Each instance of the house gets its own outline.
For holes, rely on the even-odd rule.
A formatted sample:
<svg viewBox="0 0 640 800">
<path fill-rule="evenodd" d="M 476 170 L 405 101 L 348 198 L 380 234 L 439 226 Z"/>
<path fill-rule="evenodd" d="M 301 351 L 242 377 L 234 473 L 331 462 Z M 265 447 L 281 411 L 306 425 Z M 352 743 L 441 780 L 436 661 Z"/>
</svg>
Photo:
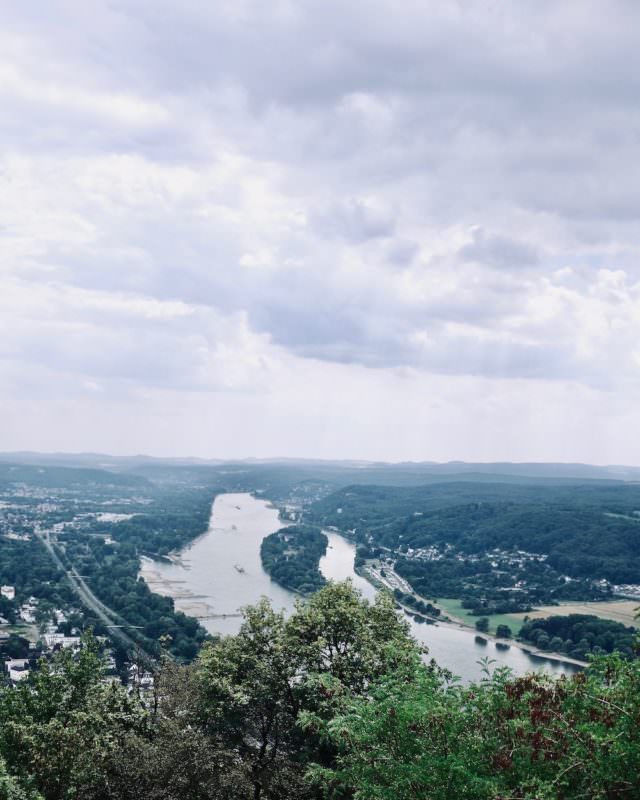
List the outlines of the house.
<svg viewBox="0 0 640 800">
<path fill-rule="evenodd" d="M 61 633 L 46 633 L 43 637 L 46 647 L 51 650 L 56 649 L 65 649 L 72 648 L 76 649 L 80 647 L 81 641 L 80 637 L 76 636 L 66 636 Z"/>
<path fill-rule="evenodd" d="M 137 688 L 142 692 L 148 692 L 152 690 L 154 686 L 154 679 L 153 675 L 136 664 L 131 664 L 128 668 L 128 679 L 129 685 Z"/>
<path fill-rule="evenodd" d="M 30 597 L 28 601 L 21 606 L 19 611 L 21 619 L 26 622 L 32 624 L 36 622 L 35 615 L 37 610 L 38 602 L 35 597 Z"/>
<path fill-rule="evenodd" d="M 15 587 L 8 585 L 2 585 L 0 588 L 0 596 L 9 600 L 15 600 Z"/>
<path fill-rule="evenodd" d="M 29 664 L 27 659 L 11 659 L 4 662 L 5 670 L 7 671 L 9 679 L 12 683 L 17 683 L 27 678 L 29 673 Z"/>
</svg>

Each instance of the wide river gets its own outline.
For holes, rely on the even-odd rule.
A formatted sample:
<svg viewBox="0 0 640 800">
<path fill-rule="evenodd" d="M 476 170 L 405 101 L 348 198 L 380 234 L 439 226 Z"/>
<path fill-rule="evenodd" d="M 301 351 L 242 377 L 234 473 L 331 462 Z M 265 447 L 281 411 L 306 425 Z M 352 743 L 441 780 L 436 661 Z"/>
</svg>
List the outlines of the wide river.
<svg viewBox="0 0 640 800">
<path fill-rule="evenodd" d="M 200 618 L 203 625 L 212 633 L 227 634 L 237 632 L 241 624 L 240 607 L 255 603 L 263 596 L 268 596 L 276 609 L 292 610 L 297 596 L 272 581 L 262 567 L 260 560 L 260 543 L 264 537 L 282 527 L 277 510 L 267 502 L 247 494 L 227 494 L 218 495 L 214 502 L 208 531 L 187 547 L 173 563 L 144 559 L 141 573 L 153 591 L 174 597 L 176 608 Z M 550 673 L 573 672 L 577 669 L 569 664 L 530 655 L 513 644 L 506 649 L 498 649 L 493 641 L 480 642 L 472 631 L 447 624 L 419 624 L 410 619 L 412 635 L 429 648 L 429 656 L 467 682 L 482 677 L 481 659 L 489 658 L 497 665 L 509 666 L 518 674 L 541 669 Z M 340 580 L 350 578 L 366 599 L 374 599 L 376 588 L 354 572 L 355 546 L 339 534 L 327 532 L 330 545 L 320 563 L 320 570 L 327 579 Z"/>
</svg>

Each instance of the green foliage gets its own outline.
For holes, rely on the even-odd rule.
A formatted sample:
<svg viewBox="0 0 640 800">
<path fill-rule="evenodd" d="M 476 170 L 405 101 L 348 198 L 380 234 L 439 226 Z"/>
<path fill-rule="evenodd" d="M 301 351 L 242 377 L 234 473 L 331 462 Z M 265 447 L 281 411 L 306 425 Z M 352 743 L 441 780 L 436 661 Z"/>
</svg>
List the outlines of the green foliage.
<svg viewBox="0 0 640 800">
<path fill-rule="evenodd" d="M 7 772 L 4 759 L 0 756 L 0 800 L 42 800 L 42 796 L 38 793 L 34 791 L 26 789 L 19 785 L 19 782 Z"/>
<path fill-rule="evenodd" d="M 489 619 L 486 617 L 481 617 L 476 620 L 475 625 L 476 629 L 481 632 L 488 632 L 489 628 Z"/>
<path fill-rule="evenodd" d="M 499 671 L 479 684 L 464 687 L 446 684 L 437 674 L 419 665 L 412 679 L 389 676 L 371 691 L 372 700 L 351 699 L 347 711 L 330 722 L 331 739 L 344 745 L 332 768 L 315 766 L 311 774 L 319 784 L 358 800 L 428 800 L 517 798 L 521 800 L 578 800 L 582 798 L 636 798 L 640 793 L 640 730 L 636 723 L 640 709 L 640 668 L 637 662 L 631 663 L 613 657 L 597 662 L 589 672 L 566 681 L 535 674 L 514 680 L 506 671 Z"/>
<path fill-rule="evenodd" d="M 426 664 L 395 610 L 392 596 L 380 593 L 373 605 L 362 600 L 349 584 L 329 584 L 299 604 L 289 619 L 274 611 L 267 600 L 245 610 L 240 634 L 205 644 L 199 659 L 188 667 L 165 660 L 156 676 L 156 690 L 142 701 L 119 686 L 104 682 L 97 645 L 89 636 L 78 655 L 65 651 L 16 688 L 0 688 L 0 800 L 455 800 L 623 800 L 640 796 L 640 661 L 611 656 L 599 657 L 587 671 L 567 680 L 537 674 L 515 679 L 507 670 L 497 670 L 474 685 L 460 685 L 433 664 Z"/>
<path fill-rule="evenodd" d="M 144 712 L 135 698 L 128 697 L 122 686 L 101 683 L 101 665 L 95 641 L 87 638 L 79 656 L 75 657 L 68 651 L 62 652 L 53 664 L 43 663 L 30 679 L 14 688 L 0 688 L 0 753 L 13 780 L 29 798 L 35 791 L 50 800 L 77 796 L 81 790 L 86 797 L 98 791 L 104 777 L 104 764 L 117 752 L 122 753 L 129 735 L 144 728 Z"/>
<path fill-rule="evenodd" d="M 511 638 L 512 634 L 511 628 L 505 624 L 499 624 L 496 628 L 496 636 L 500 638 Z"/>
<path fill-rule="evenodd" d="M 328 542 L 326 535 L 316 528 L 298 525 L 287 527 L 269 535 L 262 540 L 260 552 L 263 566 L 273 579 L 285 587 L 303 594 L 308 594 L 322 587 L 326 582 L 319 570 L 320 559 L 325 554 Z"/>
<path fill-rule="evenodd" d="M 418 649 L 406 634 L 406 626 L 397 618 L 391 597 L 381 594 L 373 605 L 362 601 L 348 584 L 330 584 L 299 604 L 288 620 L 274 611 L 266 600 L 257 606 L 245 610 L 245 620 L 238 635 L 205 645 L 196 668 L 201 694 L 201 724 L 218 736 L 224 737 L 230 747 L 240 755 L 246 781 L 253 786 L 253 797 L 300 798 L 308 795 L 304 776 L 309 759 L 331 760 L 333 751 L 324 740 L 326 724 L 349 697 L 363 695 L 371 681 L 389 672 L 398 672 L 417 659 Z"/>
<path fill-rule="evenodd" d="M 603 481 L 552 485 L 466 482 L 429 484 L 417 487 L 377 486 L 352 486 L 338 491 L 314 504 L 308 518 L 316 524 L 331 524 L 343 530 L 356 530 L 357 540 L 372 546 L 421 548 L 437 544 L 452 544 L 464 554 L 482 553 L 494 547 L 519 548 L 548 555 L 548 564 L 557 574 L 567 574 L 577 578 L 605 578 L 618 583 L 640 582 L 640 519 L 635 512 L 640 508 L 640 489 L 638 485 Z M 461 596 L 451 592 L 451 585 L 434 585 L 432 576 L 431 593 L 443 596 Z"/>
<path fill-rule="evenodd" d="M 543 649 L 560 651 L 579 659 L 584 659 L 589 655 L 617 652 L 627 658 L 634 657 L 636 630 L 615 621 L 598 618 L 592 615 L 572 614 L 527 621 L 522 627 L 519 634 L 521 638 Z"/>
</svg>

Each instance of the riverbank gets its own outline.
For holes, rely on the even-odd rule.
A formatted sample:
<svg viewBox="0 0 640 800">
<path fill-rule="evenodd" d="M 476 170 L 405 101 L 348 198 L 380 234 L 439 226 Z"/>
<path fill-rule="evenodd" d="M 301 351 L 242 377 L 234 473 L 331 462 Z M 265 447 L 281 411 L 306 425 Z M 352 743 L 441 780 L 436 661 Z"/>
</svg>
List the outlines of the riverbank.
<svg viewBox="0 0 640 800">
<path fill-rule="evenodd" d="M 570 664 L 584 669 L 589 663 L 560 653 L 542 650 L 512 638 L 498 637 L 490 633 L 481 632 L 461 618 L 455 616 L 437 602 L 427 600 L 416 593 L 407 581 L 386 566 L 384 575 L 370 562 L 357 572 L 376 588 L 384 588 L 392 592 L 397 589 L 410 595 L 418 601 L 429 602 L 441 611 L 444 617 L 434 617 L 418 612 L 410 606 L 399 602 L 400 607 L 410 616 L 414 618 L 418 616 L 429 620 L 434 624 L 452 627 L 472 633 L 494 643 L 498 647 L 512 646 L 531 656 L 550 660 L 562 664 Z"/>
<path fill-rule="evenodd" d="M 152 592 L 173 599 L 176 610 L 180 611 L 199 620 L 210 618 L 214 610 L 203 600 L 201 595 L 197 595 L 186 587 L 187 579 L 170 579 L 164 576 L 159 566 L 160 562 L 146 556 L 142 556 L 138 577 L 143 579 L 147 584 Z M 182 559 L 168 560 L 170 564 L 187 569 Z"/>
<path fill-rule="evenodd" d="M 256 604 L 265 596 L 270 599 L 275 609 L 292 610 L 297 595 L 273 582 L 263 568 L 260 558 L 260 544 L 266 536 L 286 526 L 279 518 L 279 511 L 269 499 L 243 492 L 218 493 L 212 503 L 208 528 L 177 553 L 172 553 L 170 561 L 152 561 L 146 558 L 141 565 L 140 575 L 149 585 L 152 591 L 174 599 L 176 609 L 199 619 L 211 635 L 237 634 L 242 622 L 241 608 Z"/>
<path fill-rule="evenodd" d="M 275 609 L 291 614 L 299 596 L 275 583 L 265 571 L 260 560 L 260 545 L 265 537 L 284 527 L 277 510 L 267 500 L 245 493 L 222 493 L 213 502 L 208 531 L 172 557 L 171 562 L 144 561 L 142 573 L 154 592 L 175 598 L 176 609 L 202 620 L 202 625 L 214 636 L 237 633 L 242 623 L 241 609 L 267 597 Z M 465 682 L 477 681 L 483 677 L 487 657 L 494 668 L 507 666 L 518 676 L 541 668 L 553 675 L 578 670 L 577 666 L 526 652 L 518 647 L 500 648 L 492 641 L 476 642 L 475 631 L 453 624 L 419 624 L 413 617 L 415 611 L 407 609 L 413 615 L 407 617 L 412 637 L 427 649 L 429 657 Z M 365 599 L 373 601 L 377 590 L 369 579 L 355 571 L 355 543 L 337 533 L 324 530 L 330 541 L 320 563 L 320 572 L 328 580 L 339 581 L 350 579 Z"/>
<path fill-rule="evenodd" d="M 475 628 L 460 621 L 449 618 L 431 617 L 427 615 L 420 614 L 410 607 L 399 603 L 405 612 L 412 616 L 416 615 L 425 617 L 435 624 L 447 626 L 466 631 L 493 643 L 499 647 L 512 646 L 534 657 L 547 659 L 562 664 L 570 664 L 583 668 L 589 666 L 588 662 L 582 661 L 560 653 L 543 650 L 528 645 L 516 639 L 499 637 L 492 634 L 479 631 Z"/>
</svg>

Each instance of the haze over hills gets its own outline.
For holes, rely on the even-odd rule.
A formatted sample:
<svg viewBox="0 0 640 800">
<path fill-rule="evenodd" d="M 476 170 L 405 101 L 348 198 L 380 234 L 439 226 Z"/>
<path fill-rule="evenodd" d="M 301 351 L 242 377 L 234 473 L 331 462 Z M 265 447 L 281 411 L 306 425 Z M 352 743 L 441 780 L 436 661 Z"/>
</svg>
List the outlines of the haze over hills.
<svg viewBox="0 0 640 800">
<path fill-rule="evenodd" d="M 640 467 L 631 465 L 596 465 L 583 463 L 543 462 L 476 462 L 454 461 L 445 462 L 425 461 L 388 462 L 344 459 L 328 460 L 324 459 L 279 457 L 267 458 L 225 459 L 190 457 L 162 457 L 139 454 L 127 456 L 115 456 L 110 454 L 85 452 L 78 453 L 25 451 L 0 452 L 0 462 L 19 464 L 86 467 L 116 470 L 136 469 L 142 467 L 167 466 L 219 467 L 224 465 L 248 467 L 297 468 L 304 472 L 365 471 L 374 483 L 376 472 L 388 479 L 390 474 L 409 476 L 413 475 L 418 482 L 422 479 L 462 477 L 466 480 L 506 480 L 516 478 L 586 480 L 612 480 L 633 481 L 640 480 Z"/>
</svg>

